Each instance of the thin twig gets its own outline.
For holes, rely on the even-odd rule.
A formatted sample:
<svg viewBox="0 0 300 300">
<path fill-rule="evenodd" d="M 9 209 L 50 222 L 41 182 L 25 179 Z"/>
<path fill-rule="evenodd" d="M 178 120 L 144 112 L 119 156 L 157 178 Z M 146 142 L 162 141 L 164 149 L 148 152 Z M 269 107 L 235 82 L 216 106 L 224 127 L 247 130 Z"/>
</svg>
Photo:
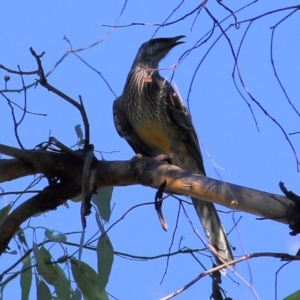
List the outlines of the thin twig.
<svg viewBox="0 0 300 300">
<path fill-rule="evenodd" d="M 266 257 L 270 257 L 277 258 L 282 260 L 295 261 L 299 261 L 300 257 L 299 256 L 295 256 L 285 253 L 276 253 L 266 252 L 263 252 L 259 253 L 255 253 L 246 255 L 242 257 L 229 262 L 225 264 L 220 265 L 210 269 L 200 274 L 190 282 L 184 286 L 173 293 L 165 297 L 160 299 L 161 300 L 167 300 L 172 298 L 180 294 L 186 290 L 198 281 L 204 277 L 212 273 L 213 272 L 220 270 L 226 267 L 231 265 L 235 265 L 243 261 L 248 260 L 253 258 Z"/>
<path fill-rule="evenodd" d="M 270 47 L 270 55 L 271 63 L 274 73 L 274 75 L 278 83 L 286 98 L 288 102 L 299 117 L 300 117 L 300 113 L 299 112 L 290 99 L 279 77 L 275 66 L 273 50 L 273 46 L 275 31 L 278 25 L 279 25 L 296 12 L 299 10 L 297 9 L 295 9 L 295 10 L 291 12 L 282 19 L 277 23 L 273 26 L 270 28 L 272 29 Z"/>
</svg>

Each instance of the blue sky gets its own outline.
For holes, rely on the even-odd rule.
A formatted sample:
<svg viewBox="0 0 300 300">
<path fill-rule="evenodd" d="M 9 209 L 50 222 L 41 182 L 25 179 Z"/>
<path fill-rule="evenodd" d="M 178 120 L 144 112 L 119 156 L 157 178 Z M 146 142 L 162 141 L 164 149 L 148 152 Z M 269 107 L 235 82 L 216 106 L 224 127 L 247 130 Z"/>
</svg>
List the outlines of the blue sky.
<svg viewBox="0 0 300 300">
<path fill-rule="evenodd" d="M 201 142 L 206 170 L 209 177 L 273 193 L 281 193 L 277 183 L 282 180 L 288 188 L 299 194 L 299 175 L 294 155 L 289 144 L 280 130 L 246 94 L 242 92 L 251 106 L 258 124 L 258 131 L 248 106 L 236 90 L 231 76 L 234 62 L 228 43 L 223 36 L 210 52 L 196 74 L 189 98 L 193 121 Z M 112 29 L 102 25 L 113 25 L 121 12 L 124 2 L 120 1 L 51 2 L 41 1 L 20 2 L 12 1 L 2 3 L 0 63 L 11 69 L 36 70 L 35 61 L 28 50 L 30 46 L 39 53 L 46 51 L 42 61 L 45 71 L 49 71 L 69 48 L 64 35 L 71 41 L 74 49 L 86 47 L 104 37 L 103 41 L 93 48 L 77 53 L 106 79 L 117 96 L 121 94 L 127 75 L 139 46 L 154 35 L 157 26 L 134 26 Z M 134 155 L 131 149 L 116 133 L 112 118 L 112 106 L 115 96 L 100 77 L 73 55 L 68 55 L 48 79 L 51 84 L 75 99 L 82 95 L 91 126 L 91 141 L 97 150 L 102 151 L 106 160 L 128 160 Z M 287 15 L 291 10 L 267 16 L 254 22 L 250 28 L 240 52 L 239 66 L 246 86 L 253 96 L 281 125 L 287 133 L 299 131 L 299 118 L 288 103 L 274 76 L 270 58 L 271 27 Z M 107 291 L 119 299 L 158 299 L 180 288 L 202 272 L 201 266 L 189 254 L 171 258 L 164 282 L 160 284 L 166 265 L 166 258 L 144 262 L 127 260 L 116 256 Z M 110 237 L 116 251 L 147 256 L 168 253 L 176 220 L 178 202 L 170 198 L 164 205 L 164 214 L 170 230 L 166 233 L 162 231 L 153 206 L 143 206 L 133 211 L 110 232 Z M 82 123 L 80 115 L 61 99 L 39 86 L 28 90 L 28 110 L 40 113 L 47 113 L 46 117 L 27 114 L 20 130 L 20 136 L 25 147 L 29 149 L 48 139 L 49 133 L 70 147 L 76 143 L 74 126 Z M 233 255 L 266 251 L 295 253 L 300 245 L 298 237 L 290 237 L 288 226 L 271 221 L 258 221 L 255 216 L 242 213 L 220 214 L 225 228 L 228 232 L 241 215 L 241 220 L 229 237 L 232 244 L 236 249 Z M 277 71 L 292 102 L 300 110 L 298 99 L 300 88 L 298 75 L 300 70 L 299 13 L 295 13 L 277 27 L 274 37 L 274 59 Z M 205 34 L 212 28 L 212 21 L 203 10 L 195 21 L 195 15 L 158 31 L 156 37 L 186 35 L 185 44 L 176 47 L 161 64 L 162 69 L 170 67 Z M 261 299 L 274 299 L 275 273 L 283 263 L 271 258 L 259 258 L 249 261 L 250 268 L 245 262 L 236 266 L 237 273 L 252 285 Z M 128 1 L 118 24 L 123 25 L 139 22 L 152 24 L 163 22 L 181 1 Z M 36 230 L 38 242 L 42 240 L 44 227 L 65 232 L 81 231 L 79 204 L 70 203 L 70 208 L 60 207 L 55 211 L 32 219 L 30 226 L 41 226 Z M 111 223 L 118 219 L 132 206 L 140 203 L 154 201 L 155 190 L 144 187 L 116 187 L 113 196 L 114 209 Z M 212 39 L 185 58 L 176 70 L 174 79 L 183 99 L 187 99 L 192 78 L 198 64 L 220 33 L 217 27 Z M 278 300 L 298 289 L 298 263 L 292 263 L 279 272 L 278 287 Z M 232 279 L 223 276 L 223 287 L 233 299 L 256 299 L 251 289 L 236 276 L 228 272 Z M 3 98 L 0 102 L 1 118 L 0 134 L 1 143 L 16 146 L 10 110 Z M 190 248 L 202 247 L 183 213 L 172 250 L 177 250 L 181 236 L 185 238 L 180 244 Z M 268 1 L 259 1 L 237 15 L 238 20 L 244 20 L 281 7 L 299 4 L 294 1 L 287 1 L 281 6 Z M 204 278 L 176 299 L 208 299 L 211 292 L 210 278 Z M 232 28 L 227 32 L 236 51 L 248 24 L 242 24 L 239 29 Z M 169 20 L 176 20 L 194 9 L 195 3 L 185 1 Z M 229 14 L 215 2 L 208 1 L 207 7 L 219 21 Z M 6 191 L 24 189 L 33 178 L 0 185 Z M 4 296 L 17 299 L 20 294 L 16 287 L 19 283 L 17 279 L 5 288 Z M 88 219 L 87 238 L 98 230 L 93 213 Z M 1 258 L 1 271 L 18 258 L 4 254 Z M 20 77 L 12 75 L 7 88 L 16 89 L 22 86 Z M 85 251 L 82 258 L 96 268 L 96 254 Z M 203 232 L 192 207 L 188 207 L 189 216 L 203 237 Z M 9 98 L 18 103 L 23 103 L 23 94 L 10 93 Z M 300 145 L 299 135 L 290 135 L 290 139 L 297 151 Z M 63 255 L 61 247 L 53 247 L 54 259 Z M 15 200 L 14 196 L 1 197 L 2 205 Z M 207 268 L 211 266 L 210 259 L 198 256 Z M 167 69 L 160 72 L 168 78 L 172 77 L 172 69 Z M 29 227 L 26 231 L 30 242 L 35 235 Z M 37 76 L 25 77 L 26 85 L 33 82 Z M 81 235 L 75 234 L 69 238 L 78 243 Z M 239 6 L 230 7 L 235 10 L 249 2 L 240 1 Z M 223 25 L 224 29 L 234 21 L 232 17 Z M 220 168 L 215 168 L 210 156 Z M 6 72 L 1 71 L 0 76 L 5 76 Z M 69 255 L 74 251 L 68 247 Z M 12 241 L 11 248 L 16 247 Z"/>
</svg>

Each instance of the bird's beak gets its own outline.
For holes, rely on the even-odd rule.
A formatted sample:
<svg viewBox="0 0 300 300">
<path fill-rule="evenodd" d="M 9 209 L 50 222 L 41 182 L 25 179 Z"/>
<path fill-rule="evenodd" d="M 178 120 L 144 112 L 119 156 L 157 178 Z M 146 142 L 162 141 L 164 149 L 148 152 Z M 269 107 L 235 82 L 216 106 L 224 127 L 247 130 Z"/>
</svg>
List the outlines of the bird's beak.
<svg viewBox="0 0 300 300">
<path fill-rule="evenodd" d="M 174 47 L 180 44 L 185 43 L 184 41 L 178 41 L 186 36 L 182 35 L 179 35 L 181 36 L 177 36 L 172 38 L 167 38 L 164 44 L 163 48 L 167 50 L 171 50 Z"/>
</svg>

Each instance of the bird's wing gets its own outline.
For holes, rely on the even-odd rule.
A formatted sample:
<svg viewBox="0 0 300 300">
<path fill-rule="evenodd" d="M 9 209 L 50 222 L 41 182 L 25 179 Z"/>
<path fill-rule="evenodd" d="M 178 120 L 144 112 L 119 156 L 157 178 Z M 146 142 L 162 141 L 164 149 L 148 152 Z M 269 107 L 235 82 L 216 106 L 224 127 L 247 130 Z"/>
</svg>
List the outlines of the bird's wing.
<svg viewBox="0 0 300 300">
<path fill-rule="evenodd" d="M 152 155 L 153 157 L 152 151 L 143 141 L 143 140 L 139 138 L 128 119 L 126 114 L 122 108 L 121 101 L 120 102 L 121 97 L 119 97 L 114 101 L 113 106 L 113 113 L 114 123 L 117 131 L 119 135 L 123 138 L 125 138 L 128 143 L 134 151 L 136 153 L 151 157 Z"/>
<path fill-rule="evenodd" d="M 189 113 L 187 109 L 184 105 L 179 95 L 175 92 L 170 83 L 161 78 L 159 82 L 161 90 L 161 96 L 165 102 L 165 108 L 167 115 L 180 138 L 194 159 L 197 163 L 198 169 L 200 174 L 206 175 L 203 163 L 203 160 L 200 149 L 197 136 Z M 215 207 L 214 204 L 192 197 L 193 203 L 208 239 L 210 244 L 215 247 L 218 254 L 216 257 L 217 262 L 221 263 L 219 259 L 219 255 L 224 261 L 229 261 L 233 260 L 233 256 L 230 245 Z"/>
<path fill-rule="evenodd" d="M 205 170 L 204 168 L 202 155 L 200 149 L 198 140 L 188 109 L 184 105 L 179 95 L 175 91 L 169 82 L 161 77 L 157 77 L 157 82 L 160 88 L 160 94 L 161 100 L 165 102 L 165 109 L 166 113 L 177 133 L 180 138 L 183 142 L 198 165 L 199 172 L 205 176 Z"/>
</svg>

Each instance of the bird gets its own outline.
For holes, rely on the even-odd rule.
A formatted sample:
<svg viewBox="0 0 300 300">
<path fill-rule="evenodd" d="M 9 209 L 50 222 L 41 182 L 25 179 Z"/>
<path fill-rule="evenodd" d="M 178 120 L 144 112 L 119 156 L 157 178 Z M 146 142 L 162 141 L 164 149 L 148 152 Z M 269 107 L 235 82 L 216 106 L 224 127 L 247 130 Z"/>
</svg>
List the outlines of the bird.
<svg viewBox="0 0 300 300">
<path fill-rule="evenodd" d="M 172 154 L 170 159 L 172 164 L 190 172 L 206 176 L 203 160 L 197 135 L 189 112 L 179 95 L 168 81 L 159 74 L 159 63 L 174 47 L 183 43 L 183 35 L 169 38 L 153 38 L 141 45 L 134 60 L 126 81 L 122 94 L 113 102 L 113 119 L 118 134 L 127 141 L 135 153 L 150 157 L 154 157 L 163 154 Z M 215 207 L 212 203 L 192 197 L 192 201 L 210 245 L 217 251 L 213 254 L 217 263 L 222 265 L 223 261 L 228 262 L 233 260 L 233 256 L 229 242 Z"/>
</svg>

